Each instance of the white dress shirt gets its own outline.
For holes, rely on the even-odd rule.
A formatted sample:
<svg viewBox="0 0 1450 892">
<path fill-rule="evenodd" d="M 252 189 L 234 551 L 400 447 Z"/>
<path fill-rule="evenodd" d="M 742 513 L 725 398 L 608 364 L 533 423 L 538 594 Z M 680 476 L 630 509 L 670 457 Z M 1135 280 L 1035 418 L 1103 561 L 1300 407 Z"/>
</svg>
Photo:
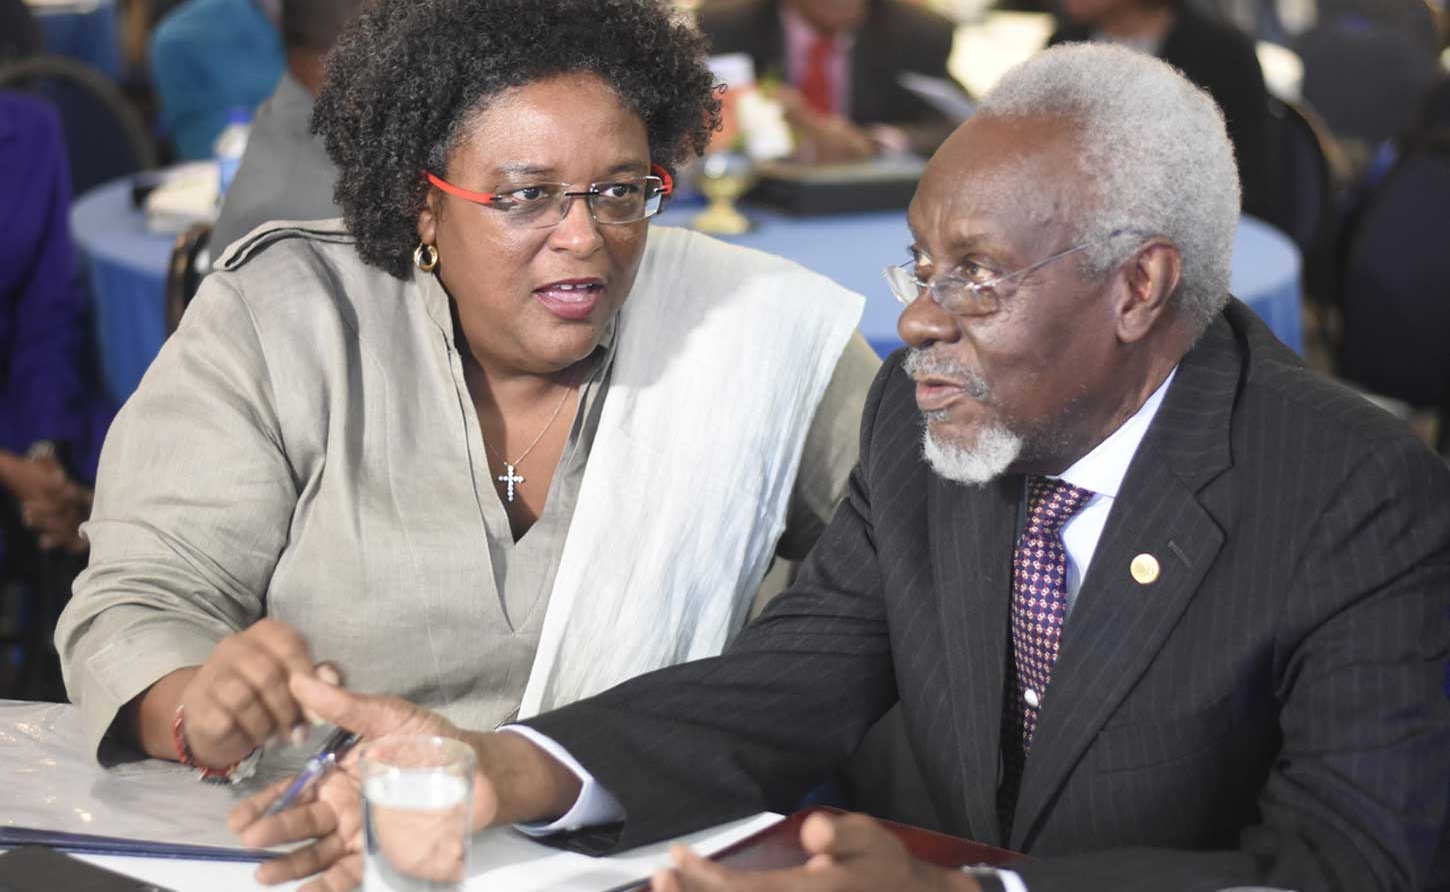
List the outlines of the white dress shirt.
<svg viewBox="0 0 1450 892">
<path fill-rule="evenodd" d="M 1093 492 L 1093 498 L 1060 528 L 1067 562 L 1068 613 L 1072 610 L 1113 504 L 1129 467 L 1176 373 L 1176 367 L 1138 410 L 1115 431 L 1061 474 L 1060 479 Z M 602 786 L 565 749 L 552 739 L 526 726 L 509 725 L 499 729 L 523 735 L 571 770 L 581 780 L 581 793 L 569 811 L 556 821 L 515 825 L 521 832 L 533 836 L 541 836 L 619 821 L 625 819 L 625 811 L 615 796 Z M 1019 875 L 1007 869 L 996 872 L 1007 892 L 1029 892 Z"/>
</svg>

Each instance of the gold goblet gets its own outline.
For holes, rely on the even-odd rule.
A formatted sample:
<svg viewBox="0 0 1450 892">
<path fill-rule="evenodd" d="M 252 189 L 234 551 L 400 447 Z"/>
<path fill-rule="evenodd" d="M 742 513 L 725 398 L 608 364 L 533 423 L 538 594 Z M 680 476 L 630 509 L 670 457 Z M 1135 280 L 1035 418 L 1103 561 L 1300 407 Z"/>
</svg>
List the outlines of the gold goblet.
<svg viewBox="0 0 1450 892">
<path fill-rule="evenodd" d="M 698 182 L 699 189 L 709 200 L 709 205 L 693 219 L 691 226 L 698 231 L 718 235 L 737 235 L 750 231 L 752 224 L 735 206 L 735 201 L 749 189 L 754 180 L 753 166 L 747 155 L 735 152 L 710 152 L 702 160 Z"/>
</svg>

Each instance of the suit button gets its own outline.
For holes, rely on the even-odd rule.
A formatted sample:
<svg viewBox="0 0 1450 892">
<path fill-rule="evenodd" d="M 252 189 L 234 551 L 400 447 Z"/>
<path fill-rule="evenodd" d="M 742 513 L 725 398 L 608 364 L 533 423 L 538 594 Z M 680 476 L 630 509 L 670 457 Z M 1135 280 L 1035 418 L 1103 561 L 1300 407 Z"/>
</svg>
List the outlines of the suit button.
<svg viewBox="0 0 1450 892">
<path fill-rule="evenodd" d="M 1031 689 L 1024 690 L 1024 700 L 1029 707 L 1036 709 L 1040 706 L 1040 698 L 1037 692 Z"/>
</svg>

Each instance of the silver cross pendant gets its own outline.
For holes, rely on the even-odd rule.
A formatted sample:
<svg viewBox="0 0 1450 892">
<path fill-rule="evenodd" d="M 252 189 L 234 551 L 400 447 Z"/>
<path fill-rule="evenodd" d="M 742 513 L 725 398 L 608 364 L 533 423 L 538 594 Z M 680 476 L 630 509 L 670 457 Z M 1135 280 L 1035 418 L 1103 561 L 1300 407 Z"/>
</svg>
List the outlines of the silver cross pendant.
<svg viewBox="0 0 1450 892">
<path fill-rule="evenodd" d="M 497 480 L 506 484 L 506 501 L 512 503 L 515 499 L 515 485 L 526 481 L 524 477 L 517 474 L 515 466 L 511 464 L 506 464 L 506 473 L 497 477 Z"/>
</svg>

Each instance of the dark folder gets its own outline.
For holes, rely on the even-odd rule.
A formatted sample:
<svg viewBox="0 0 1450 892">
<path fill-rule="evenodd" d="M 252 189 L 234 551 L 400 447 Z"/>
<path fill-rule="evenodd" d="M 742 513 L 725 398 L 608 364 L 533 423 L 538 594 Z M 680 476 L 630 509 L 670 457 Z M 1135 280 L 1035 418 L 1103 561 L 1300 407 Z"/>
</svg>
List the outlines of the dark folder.
<svg viewBox="0 0 1450 892">
<path fill-rule="evenodd" d="M 27 828 L 0 826 L 0 848 L 24 846 L 41 846 L 73 853 L 221 861 L 258 862 L 274 857 L 277 853 L 264 850 L 218 847 L 213 846 L 134 839 Z"/>
</svg>

